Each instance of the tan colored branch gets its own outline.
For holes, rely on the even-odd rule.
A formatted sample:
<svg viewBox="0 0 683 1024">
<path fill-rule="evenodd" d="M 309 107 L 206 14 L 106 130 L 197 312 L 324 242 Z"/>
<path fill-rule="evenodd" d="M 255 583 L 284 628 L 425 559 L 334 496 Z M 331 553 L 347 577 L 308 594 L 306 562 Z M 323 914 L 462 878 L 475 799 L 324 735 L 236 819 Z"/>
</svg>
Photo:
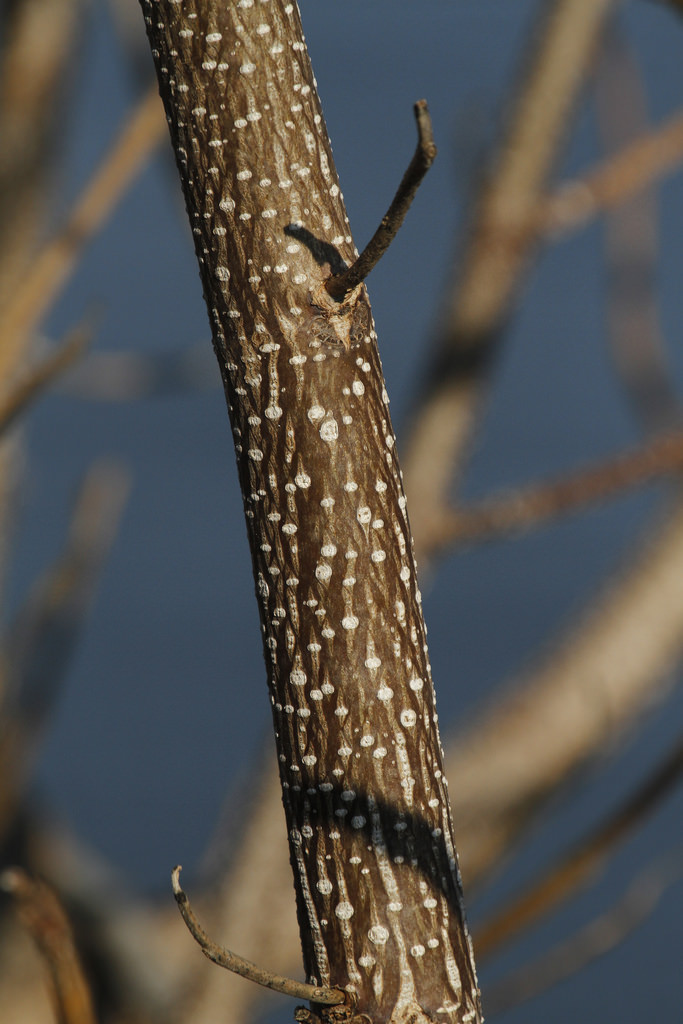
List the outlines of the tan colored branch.
<svg viewBox="0 0 683 1024">
<path fill-rule="evenodd" d="M 308 1000 L 314 1003 L 330 1006 L 337 1006 L 345 1003 L 347 998 L 344 992 L 338 989 L 311 985 L 293 980 L 266 970 L 227 949 L 217 946 L 202 929 L 190 905 L 188 897 L 181 887 L 179 878 L 182 867 L 178 866 L 173 869 L 172 876 L 173 891 L 178 907 L 188 929 L 206 957 L 218 965 L 241 977 L 258 985 L 298 999 Z"/>
<path fill-rule="evenodd" d="M 475 944 L 478 957 L 485 957 L 516 938 L 554 910 L 590 882 L 618 847 L 640 826 L 647 815 L 651 814 L 679 781 L 683 770 L 683 741 L 679 739 L 656 769 L 628 800 L 576 848 L 539 877 L 521 894 L 496 911 L 475 930 Z"/>
<path fill-rule="evenodd" d="M 0 723 L 0 834 L 9 826 L 35 755 L 35 750 L 93 599 L 96 584 L 117 530 L 129 486 L 127 474 L 117 465 L 99 462 L 90 469 L 78 494 L 64 552 L 35 587 L 4 640 L 0 653 L 3 668 L 2 719 Z"/>
<path fill-rule="evenodd" d="M 84 400 L 99 402 L 126 402 L 153 397 L 212 390 L 216 390 L 221 384 L 215 369 L 215 360 L 207 344 L 203 342 L 177 351 L 165 351 L 154 354 L 137 351 L 133 348 L 127 351 L 102 350 L 92 351 L 59 382 L 57 390 L 62 394 Z"/>
<path fill-rule="evenodd" d="M 2 50 L 0 54 L 0 224 L 0 308 L 4 305 L 26 271 L 37 241 L 50 192 L 51 159 L 58 142 L 57 125 L 63 123 L 61 112 L 65 99 L 68 70 L 84 0 L 24 0 L 8 5 L 3 17 Z"/>
<path fill-rule="evenodd" d="M 493 347 L 537 245 L 527 227 L 548 184 L 571 115 L 607 18 L 616 6 L 615 0 L 557 0 L 543 6 L 532 50 L 515 97 L 502 140 L 478 198 L 466 248 L 443 317 L 428 387 L 413 417 L 403 457 L 404 471 L 418 560 L 424 554 L 422 544 L 445 505 L 451 481 L 459 472 L 471 433 Z"/>
<path fill-rule="evenodd" d="M 649 130 L 613 155 L 602 161 L 596 168 L 575 180 L 562 184 L 541 201 L 530 222 L 536 232 L 556 235 L 575 230 L 600 213 L 623 203 L 661 178 L 679 168 L 683 157 L 683 114 L 677 113 L 655 128 Z"/>
<path fill-rule="evenodd" d="M 58 146 L 56 126 L 62 124 L 61 110 L 83 0 L 18 0 L 3 9 L 0 64 L 0 325 L 3 321 L 5 306 L 30 266 L 46 210 L 53 168 L 51 158 Z M 13 437 L 0 442 L 0 599 L 7 551 L 10 545 L 20 460 L 18 439 Z M 4 388 L 6 381 L 20 371 L 26 357 L 26 346 L 18 345 L 8 359 L 3 358 L 4 338 L 0 327 L 0 389 Z"/>
<path fill-rule="evenodd" d="M 527 1001 L 565 979 L 572 976 L 619 945 L 654 912 L 666 891 L 683 876 L 683 861 L 679 852 L 653 862 L 632 881 L 622 898 L 613 906 L 571 936 L 508 977 L 490 986 L 487 992 L 488 1012 L 493 1016 Z"/>
<path fill-rule="evenodd" d="M 55 1015 L 58 1024 L 96 1024 L 92 998 L 75 945 L 72 931 L 66 914 L 52 889 L 42 882 L 31 879 L 19 868 L 6 869 L 0 877 L 0 886 L 13 895 L 21 921 L 36 943 L 49 974 Z"/>
<path fill-rule="evenodd" d="M 530 486 L 445 514 L 431 536 L 422 542 L 430 555 L 452 545 L 491 540 L 502 535 L 529 529 L 549 520 L 592 504 L 610 499 L 659 477 L 683 469 L 683 434 L 669 434 L 658 438 L 645 446 L 619 455 L 586 469 L 577 471 L 551 483 Z"/>
<path fill-rule="evenodd" d="M 560 784 L 617 740 L 667 690 L 668 674 L 683 651 L 683 504 L 677 503 L 663 527 L 649 540 L 631 566 L 616 579 L 539 666 L 495 698 L 464 731 L 449 740 L 446 767 L 452 786 L 455 820 L 464 841 L 460 855 L 463 876 L 469 885 L 484 878 L 504 857 Z"/>
<path fill-rule="evenodd" d="M 142 99 L 75 205 L 60 232 L 41 252 L 5 307 L 0 348 L 0 380 L 6 379 L 15 369 L 17 355 L 26 337 L 37 327 L 71 272 L 84 247 L 104 222 L 132 180 L 163 136 L 165 129 L 161 105 L 156 89 L 151 89 Z"/>
<path fill-rule="evenodd" d="M 0 398 L 0 437 L 13 425 L 21 414 L 62 374 L 79 359 L 92 339 L 92 327 L 83 325 L 70 332 L 64 340 L 45 355 L 37 365 L 28 369 L 11 390 Z"/>
<path fill-rule="evenodd" d="M 638 420 L 647 431 L 670 429 L 681 422 L 681 406 L 668 357 L 659 308 L 659 222 L 658 195 L 653 182 L 608 210 L 605 217 L 606 313 L 609 346 L 620 383 Z M 595 86 L 596 116 L 603 147 L 609 153 L 647 135 L 648 119 L 645 86 L 638 56 L 623 32 L 613 32 L 598 69 Z M 661 151 L 668 152 L 668 139 L 661 142 Z M 683 131 L 678 131 L 679 138 L 683 141 Z"/>
</svg>

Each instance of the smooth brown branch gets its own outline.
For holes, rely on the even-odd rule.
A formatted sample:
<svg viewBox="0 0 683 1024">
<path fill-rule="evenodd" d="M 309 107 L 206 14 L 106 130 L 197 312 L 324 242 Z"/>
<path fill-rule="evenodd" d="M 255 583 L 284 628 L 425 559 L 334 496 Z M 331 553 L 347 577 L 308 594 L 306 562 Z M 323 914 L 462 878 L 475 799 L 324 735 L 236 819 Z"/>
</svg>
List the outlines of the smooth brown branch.
<svg viewBox="0 0 683 1024">
<path fill-rule="evenodd" d="M 165 350 L 160 354 L 143 353 L 133 349 L 125 351 L 102 350 L 88 353 L 87 357 L 70 371 L 58 385 L 59 393 L 85 400 L 101 402 L 126 402 L 153 397 L 214 390 L 221 386 L 216 377 L 213 355 L 204 341 L 176 351 Z"/>
<path fill-rule="evenodd" d="M 563 514 L 567 514 L 591 503 L 607 500 L 656 478 L 683 469 L 683 433 L 664 435 L 646 446 L 618 456 L 550 483 L 536 485 L 485 501 L 469 509 L 455 510 L 444 516 L 440 524 L 424 542 L 430 553 L 451 545 L 492 540 L 501 535 L 528 529 Z"/>
<path fill-rule="evenodd" d="M 218 965 L 261 986 L 298 999 L 308 1000 L 314 1003 L 330 1006 L 340 1005 L 348 1001 L 345 993 L 338 989 L 311 985 L 278 975 L 259 967 L 253 963 L 230 951 L 215 944 L 202 929 L 190 905 L 188 897 L 181 887 L 179 878 L 182 866 L 178 865 L 172 870 L 172 883 L 174 895 L 185 924 L 206 957 Z"/>
<path fill-rule="evenodd" d="M 567 782 L 622 741 L 625 735 L 642 724 L 644 714 L 668 692 L 683 650 L 683 503 L 679 499 L 658 529 L 647 536 L 624 572 L 610 578 L 576 622 L 546 652 L 543 659 L 516 680 L 505 679 L 469 726 L 450 737 L 446 767 L 448 777 L 460 779 L 453 810 L 467 842 L 460 845 L 461 870 L 468 885 L 482 882 L 524 837 L 553 797 L 569 790 Z"/>
<path fill-rule="evenodd" d="M 653 913 L 667 889 L 679 881 L 683 873 L 683 861 L 679 850 L 659 858 L 634 878 L 622 898 L 606 911 L 570 936 L 522 968 L 489 987 L 487 994 L 488 1013 L 493 1017 L 525 1002 L 585 968 L 588 964 L 612 950 L 624 941 Z"/>
<path fill-rule="evenodd" d="M 580 227 L 602 210 L 617 206 L 679 166 L 683 157 L 683 114 L 678 113 L 623 148 L 614 155 L 601 162 L 596 168 L 577 180 L 564 183 L 542 201 L 532 221 L 537 232 L 549 234 L 563 234 Z"/>
<path fill-rule="evenodd" d="M 0 436 L 12 426 L 20 415 L 63 373 L 78 360 L 92 340 L 93 332 L 91 325 L 82 324 L 71 331 L 63 342 L 54 348 L 35 366 L 31 368 L 17 381 L 12 389 L 0 401 Z"/>
<path fill-rule="evenodd" d="M 452 487 L 463 471 L 498 341 L 538 246 L 538 237 L 527 229 L 542 196 L 547 192 L 549 179 L 605 24 L 616 6 L 616 0 L 555 0 L 541 5 L 520 80 L 514 88 L 503 134 L 481 180 L 463 256 L 459 259 L 440 322 L 434 356 L 426 373 L 425 387 L 409 424 L 403 457 L 403 469 L 418 565 L 425 556 L 423 538 L 430 534 L 447 506 Z"/>
<path fill-rule="evenodd" d="M 622 841 L 632 834 L 648 814 L 652 813 L 680 780 L 683 769 L 683 740 L 679 739 L 656 769 L 628 800 L 575 849 L 553 866 L 531 885 L 529 889 L 503 907 L 477 928 L 475 936 L 478 957 L 489 955 L 527 930 L 574 894 L 591 880 Z"/>
<path fill-rule="evenodd" d="M 61 1024 L 95 1024 L 95 1017 L 90 989 L 85 977 L 67 916 L 57 897 L 51 888 L 44 883 L 31 878 L 18 867 L 4 870 L 0 878 L 0 886 L 14 897 L 21 922 L 32 937 L 49 972 L 56 1020 Z"/>
<path fill-rule="evenodd" d="M 75 204 L 62 228 L 37 256 L 4 308 L 0 349 L 0 379 L 6 379 L 15 370 L 17 358 L 25 339 L 42 319 L 72 271 L 86 244 L 102 225 L 136 174 L 143 166 L 163 136 L 165 128 L 161 106 L 156 90 L 151 88 L 140 101 Z"/>
<path fill-rule="evenodd" d="M 355 262 L 342 273 L 329 278 L 326 283 L 326 289 L 331 296 L 340 301 L 350 292 L 364 281 L 388 248 L 399 230 L 422 181 L 433 162 L 437 152 L 433 137 L 432 125 L 426 101 L 421 99 L 413 107 L 418 131 L 418 144 L 411 162 L 402 179 L 393 201 L 372 238 Z"/>
<path fill-rule="evenodd" d="M 4 669 L 3 717 L 0 721 L 0 837 L 10 824 L 32 766 L 38 739 L 53 708 L 55 699 L 91 606 L 103 566 L 116 535 L 129 490 L 129 476 L 121 466 L 104 460 L 90 467 L 78 493 L 64 550 L 56 561 L 37 581 L 0 644 L 0 663 Z"/>
<path fill-rule="evenodd" d="M 657 283 L 660 252 L 658 197 L 653 178 L 651 185 L 646 180 L 637 191 L 615 206 L 607 207 L 604 222 L 606 321 L 609 347 L 618 379 L 645 433 L 649 435 L 678 426 L 681 420 L 681 407 L 664 337 Z M 614 154 L 640 139 L 647 139 L 649 128 L 645 80 L 634 46 L 622 31 L 614 31 L 600 59 L 595 78 L 595 110 L 599 137 L 606 154 Z M 679 160 L 683 152 L 683 117 L 679 115 L 671 141 L 665 137 L 650 149 L 655 170 L 662 155 L 668 167 L 673 163 L 667 158 L 668 142 L 673 141 L 675 154 L 677 135 Z M 621 180 L 628 184 L 631 173 L 636 172 L 634 184 L 641 182 L 642 161 L 636 152 L 630 164 L 625 164 L 615 183 Z M 647 161 L 647 149 L 641 156 Z"/>
</svg>

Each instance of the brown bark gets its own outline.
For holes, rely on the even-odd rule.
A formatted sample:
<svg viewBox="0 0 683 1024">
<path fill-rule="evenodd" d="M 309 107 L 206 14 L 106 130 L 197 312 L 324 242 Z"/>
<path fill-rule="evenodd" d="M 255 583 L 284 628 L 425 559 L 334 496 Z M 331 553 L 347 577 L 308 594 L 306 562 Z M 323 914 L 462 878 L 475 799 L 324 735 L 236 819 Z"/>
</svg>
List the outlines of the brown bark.
<svg viewBox="0 0 683 1024">
<path fill-rule="evenodd" d="M 324 281 L 354 259 L 355 253 L 295 4 L 282 1 L 233 3 L 142 1 L 191 222 L 231 417 L 256 581 L 306 972 L 312 982 L 346 988 L 356 1012 L 377 1021 L 480 1020 L 475 970 L 465 920 L 409 526 L 369 302 L 363 285 L 339 302 L 328 296 Z"/>
</svg>

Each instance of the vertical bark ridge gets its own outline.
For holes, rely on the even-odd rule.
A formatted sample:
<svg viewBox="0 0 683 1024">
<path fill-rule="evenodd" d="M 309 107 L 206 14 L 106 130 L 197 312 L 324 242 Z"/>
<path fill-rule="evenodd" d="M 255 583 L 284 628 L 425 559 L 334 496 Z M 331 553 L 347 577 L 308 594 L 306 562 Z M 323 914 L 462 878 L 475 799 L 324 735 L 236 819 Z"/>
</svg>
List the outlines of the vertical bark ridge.
<svg viewBox="0 0 683 1024">
<path fill-rule="evenodd" d="M 370 306 L 362 285 L 341 305 L 327 295 L 323 281 L 356 256 L 296 6 L 283 0 L 243 0 L 228 4 L 204 0 L 142 0 L 191 222 L 231 418 L 256 583 L 306 972 L 311 981 L 347 988 L 358 1012 L 378 1021 L 472 1021 L 480 1019 L 476 974 L 465 919 L 409 525 Z"/>
</svg>

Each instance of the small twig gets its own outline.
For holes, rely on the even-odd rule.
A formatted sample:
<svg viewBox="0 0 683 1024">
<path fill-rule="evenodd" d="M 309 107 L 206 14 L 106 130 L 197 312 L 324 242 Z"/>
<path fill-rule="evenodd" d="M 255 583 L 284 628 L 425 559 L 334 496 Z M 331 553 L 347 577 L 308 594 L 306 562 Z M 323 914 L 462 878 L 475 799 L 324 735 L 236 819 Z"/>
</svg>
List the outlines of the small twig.
<svg viewBox="0 0 683 1024">
<path fill-rule="evenodd" d="M 56 895 L 50 887 L 44 883 L 31 878 L 19 868 L 5 869 L 0 878 L 0 887 L 12 895 L 16 902 L 20 920 L 35 942 L 49 972 L 56 1019 L 62 1024 L 96 1024 L 91 993 L 85 977 L 67 916 Z"/>
<path fill-rule="evenodd" d="M 475 941 L 478 958 L 489 955 L 534 925 L 591 880 L 621 842 L 629 836 L 641 824 L 646 815 L 651 814 L 679 781 L 683 772 L 683 741 L 679 738 L 674 747 L 633 795 L 578 847 L 554 865 L 528 888 L 475 929 Z"/>
<path fill-rule="evenodd" d="M 0 402 L 0 436 L 9 429 L 26 408 L 47 389 L 53 381 L 78 360 L 92 339 L 93 331 L 91 324 L 82 324 L 69 333 L 64 341 L 49 352 L 41 361 L 18 380 L 10 392 Z"/>
<path fill-rule="evenodd" d="M 326 289 L 333 298 L 340 300 L 365 280 L 388 248 L 400 228 L 422 180 L 434 161 L 437 151 L 433 138 L 432 125 L 426 101 L 421 99 L 413 106 L 418 132 L 418 144 L 410 164 L 402 179 L 393 201 L 372 238 L 355 262 L 342 273 L 329 278 L 326 283 Z"/>
<path fill-rule="evenodd" d="M 347 1002 L 347 995 L 339 989 L 315 986 L 289 979 L 266 970 L 232 952 L 213 943 L 201 927 L 180 884 L 179 878 L 182 867 L 177 865 L 172 872 L 172 883 L 174 895 L 181 914 L 188 929 L 206 957 L 218 965 L 266 988 L 300 999 L 304 999 L 314 1003 L 332 1006 Z"/>
<path fill-rule="evenodd" d="M 648 445 L 571 474 L 557 481 L 523 488 L 506 495 L 484 501 L 468 509 L 454 510 L 444 515 L 440 523 L 423 543 L 431 553 L 449 545 L 492 540 L 499 535 L 528 529 L 546 520 L 575 510 L 590 503 L 605 500 L 660 476 L 683 469 L 683 433 L 663 435 Z"/>
</svg>

